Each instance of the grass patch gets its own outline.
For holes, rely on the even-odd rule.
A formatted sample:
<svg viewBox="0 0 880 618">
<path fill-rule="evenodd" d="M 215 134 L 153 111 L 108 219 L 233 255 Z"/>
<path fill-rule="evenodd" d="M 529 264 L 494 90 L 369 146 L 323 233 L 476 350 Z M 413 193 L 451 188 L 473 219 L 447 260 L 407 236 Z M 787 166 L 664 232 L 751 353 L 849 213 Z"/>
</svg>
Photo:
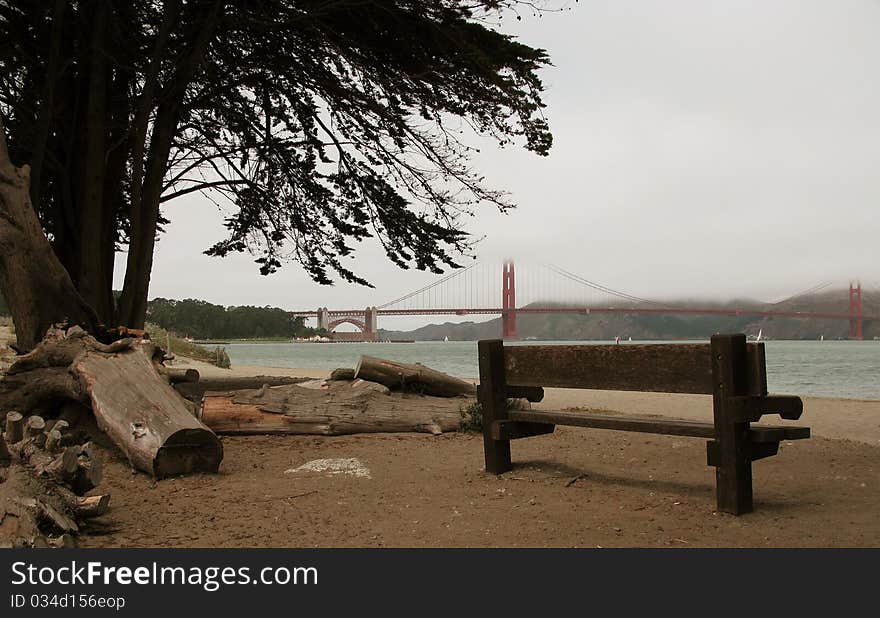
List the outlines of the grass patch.
<svg viewBox="0 0 880 618">
<path fill-rule="evenodd" d="M 166 348 L 169 353 L 180 356 L 212 364 L 224 368 L 230 367 L 230 360 L 224 348 L 219 346 L 213 349 L 189 342 L 179 336 L 156 325 L 147 323 L 146 328 L 152 341 Z"/>
</svg>

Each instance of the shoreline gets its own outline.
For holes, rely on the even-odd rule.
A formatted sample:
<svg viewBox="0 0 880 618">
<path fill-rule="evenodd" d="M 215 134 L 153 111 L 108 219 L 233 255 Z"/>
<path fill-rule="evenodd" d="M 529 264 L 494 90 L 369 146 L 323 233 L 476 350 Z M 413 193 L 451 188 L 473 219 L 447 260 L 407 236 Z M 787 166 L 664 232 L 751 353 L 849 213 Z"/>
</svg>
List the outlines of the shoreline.
<svg viewBox="0 0 880 618">
<path fill-rule="evenodd" d="M 580 408 L 643 416 L 656 416 L 694 420 L 712 420 L 711 396 L 681 394 L 546 388 L 544 401 L 536 405 L 536 409 L 573 409 Z M 802 396 L 804 403 L 804 413 L 800 420 L 791 422 L 771 415 L 766 416 L 762 424 L 781 425 L 810 425 L 813 436 L 854 441 L 880 447 L 880 400 L 873 400 Z M 225 377 L 282 376 L 318 379 L 329 377 L 330 370 L 304 367 L 295 368 L 254 365 L 235 365 L 229 369 L 223 369 L 203 362 L 181 359 L 174 364 L 196 368 L 203 377 Z"/>
</svg>

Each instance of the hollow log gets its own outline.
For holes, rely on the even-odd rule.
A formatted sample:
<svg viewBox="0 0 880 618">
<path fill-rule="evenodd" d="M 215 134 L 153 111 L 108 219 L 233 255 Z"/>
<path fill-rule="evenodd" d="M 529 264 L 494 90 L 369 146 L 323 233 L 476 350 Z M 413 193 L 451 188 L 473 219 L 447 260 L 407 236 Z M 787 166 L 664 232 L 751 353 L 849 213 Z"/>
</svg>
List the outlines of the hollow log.
<svg viewBox="0 0 880 618">
<path fill-rule="evenodd" d="M 394 361 L 363 355 L 360 359 L 354 373 L 355 378 L 382 384 L 394 390 L 402 390 L 441 397 L 476 396 L 476 386 L 458 378 L 453 377 L 420 364 L 405 364 Z"/>
<path fill-rule="evenodd" d="M 201 420 L 218 434 L 235 435 L 266 434 L 300 434 L 333 435 L 386 432 L 415 432 L 437 434 L 458 429 L 461 418 L 461 402 L 445 398 L 421 397 L 398 393 L 387 393 L 382 386 L 361 381 L 359 385 L 332 381 L 326 389 L 318 390 L 304 388 L 294 385 L 262 389 L 217 393 L 206 393 L 202 401 Z"/>
</svg>

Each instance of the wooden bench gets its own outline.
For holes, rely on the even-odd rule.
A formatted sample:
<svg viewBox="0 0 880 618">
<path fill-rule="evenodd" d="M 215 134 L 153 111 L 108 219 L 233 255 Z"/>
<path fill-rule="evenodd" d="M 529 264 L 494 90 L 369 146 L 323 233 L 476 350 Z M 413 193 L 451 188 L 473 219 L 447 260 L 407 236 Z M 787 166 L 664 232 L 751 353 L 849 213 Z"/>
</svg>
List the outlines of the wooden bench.
<svg viewBox="0 0 880 618">
<path fill-rule="evenodd" d="M 775 413 L 788 420 L 799 419 L 804 407 L 798 396 L 768 395 L 764 343 L 748 343 L 744 334 L 712 336 L 710 344 L 504 346 L 501 340 L 479 341 L 480 388 L 477 395 L 482 408 L 486 472 L 500 474 L 511 469 L 510 440 L 552 433 L 556 425 L 707 438 L 707 464 L 716 468 L 717 510 L 739 515 L 753 510 L 751 462 L 777 454 L 780 441 L 810 438 L 809 426 L 750 426 L 765 414 Z M 590 414 L 578 412 L 508 409 L 508 397 L 524 397 L 540 401 L 541 388 L 548 387 L 703 394 L 713 394 L 714 422 Z"/>
</svg>

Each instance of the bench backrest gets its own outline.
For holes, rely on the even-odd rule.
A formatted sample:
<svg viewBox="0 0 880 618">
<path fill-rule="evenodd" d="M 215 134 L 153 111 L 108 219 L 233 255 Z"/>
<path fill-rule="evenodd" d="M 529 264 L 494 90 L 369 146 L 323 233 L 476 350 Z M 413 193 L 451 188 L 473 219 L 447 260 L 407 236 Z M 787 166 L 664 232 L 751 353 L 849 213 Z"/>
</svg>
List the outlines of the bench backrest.
<svg viewBox="0 0 880 618">
<path fill-rule="evenodd" d="M 613 345 L 530 345 L 502 346 L 506 384 L 513 386 L 533 386 L 590 389 L 705 394 L 713 394 L 714 386 L 710 344 L 617 344 Z M 739 394 L 761 396 L 767 394 L 764 343 L 750 343 L 746 347 L 747 376 L 748 392 Z"/>
</svg>

